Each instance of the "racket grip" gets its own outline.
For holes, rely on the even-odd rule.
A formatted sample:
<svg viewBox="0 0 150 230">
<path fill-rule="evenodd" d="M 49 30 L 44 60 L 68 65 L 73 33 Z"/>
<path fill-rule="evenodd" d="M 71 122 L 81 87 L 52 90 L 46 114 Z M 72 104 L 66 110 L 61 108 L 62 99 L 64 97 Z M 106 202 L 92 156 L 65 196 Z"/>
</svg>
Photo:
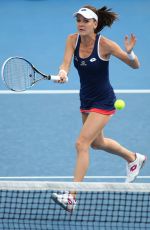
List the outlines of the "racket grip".
<svg viewBox="0 0 150 230">
<path fill-rule="evenodd" d="M 52 81 L 56 81 L 60 80 L 60 76 L 56 75 L 51 75 L 51 79 Z M 66 77 L 66 82 L 68 82 L 68 77 Z"/>
</svg>

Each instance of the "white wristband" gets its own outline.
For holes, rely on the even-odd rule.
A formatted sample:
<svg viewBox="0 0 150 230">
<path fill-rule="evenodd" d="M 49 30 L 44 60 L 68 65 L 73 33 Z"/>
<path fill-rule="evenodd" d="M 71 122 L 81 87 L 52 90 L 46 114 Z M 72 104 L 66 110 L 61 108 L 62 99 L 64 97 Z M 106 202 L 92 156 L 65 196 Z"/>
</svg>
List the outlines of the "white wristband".
<svg viewBox="0 0 150 230">
<path fill-rule="evenodd" d="M 67 72 L 65 70 L 61 69 L 60 69 L 59 73 L 61 73 L 61 72 L 65 74 L 67 77 Z"/>
<path fill-rule="evenodd" d="M 135 55 L 133 51 L 133 50 L 129 53 L 127 53 L 128 58 L 132 61 L 135 59 Z"/>
</svg>

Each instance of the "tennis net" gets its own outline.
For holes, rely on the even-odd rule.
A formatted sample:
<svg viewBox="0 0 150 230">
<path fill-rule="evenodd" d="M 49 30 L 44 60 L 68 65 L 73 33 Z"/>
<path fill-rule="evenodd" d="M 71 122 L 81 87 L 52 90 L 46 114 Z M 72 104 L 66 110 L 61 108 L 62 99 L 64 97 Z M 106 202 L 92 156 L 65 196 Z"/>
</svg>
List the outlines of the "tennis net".
<svg viewBox="0 0 150 230">
<path fill-rule="evenodd" d="M 26 229 L 31 230 L 46 230 L 57 229 L 73 230 L 78 229 L 87 230 L 101 230 L 112 229 L 116 230 L 129 229 L 150 229 L 150 183 L 135 183 L 133 184 L 117 183 L 81 182 L 83 183 L 61 182 L 31 181 L 0 181 L 0 230 L 22 230 Z M 77 205 L 73 213 L 68 213 L 52 201 L 51 196 L 53 192 L 62 193 L 65 191 L 77 191 Z"/>
</svg>

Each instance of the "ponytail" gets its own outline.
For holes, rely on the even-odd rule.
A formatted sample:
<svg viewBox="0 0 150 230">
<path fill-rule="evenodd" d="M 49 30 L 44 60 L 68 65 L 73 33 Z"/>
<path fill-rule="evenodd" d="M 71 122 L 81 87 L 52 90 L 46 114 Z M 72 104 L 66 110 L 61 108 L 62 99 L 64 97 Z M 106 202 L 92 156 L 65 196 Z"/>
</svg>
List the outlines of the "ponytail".
<svg viewBox="0 0 150 230">
<path fill-rule="evenodd" d="M 90 9 L 95 13 L 97 14 L 98 18 L 98 25 L 96 29 L 95 28 L 95 33 L 97 33 L 101 31 L 105 26 L 111 27 L 111 26 L 115 20 L 116 21 L 118 19 L 118 15 L 114 12 L 112 12 L 110 8 L 108 8 L 105 6 L 99 9 L 94 8 L 96 7 L 91 6 L 87 5 L 89 6 L 83 6 L 86 8 Z"/>
</svg>

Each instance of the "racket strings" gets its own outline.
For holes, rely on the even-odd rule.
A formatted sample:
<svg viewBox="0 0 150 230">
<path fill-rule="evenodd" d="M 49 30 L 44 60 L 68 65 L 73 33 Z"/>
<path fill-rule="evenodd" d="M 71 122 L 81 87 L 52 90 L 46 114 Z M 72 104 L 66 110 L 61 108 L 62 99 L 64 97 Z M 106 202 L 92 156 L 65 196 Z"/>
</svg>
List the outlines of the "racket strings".
<svg viewBox="0 0 150 230">
<path fill-rule="evenodd" d="M 17 91 L 21 91 L 26 90 L 26 89 L 31 87 L 35 80 L 35 74 L 34 70 L 33 70 L 31 65 L 26 61 L 22 59 L 16 58 L 8 60 L 8 61 L 4 67 L 4 69 L 3 76 L 4 80 L 9 88 L 14 90 Z"/>
</svg>

